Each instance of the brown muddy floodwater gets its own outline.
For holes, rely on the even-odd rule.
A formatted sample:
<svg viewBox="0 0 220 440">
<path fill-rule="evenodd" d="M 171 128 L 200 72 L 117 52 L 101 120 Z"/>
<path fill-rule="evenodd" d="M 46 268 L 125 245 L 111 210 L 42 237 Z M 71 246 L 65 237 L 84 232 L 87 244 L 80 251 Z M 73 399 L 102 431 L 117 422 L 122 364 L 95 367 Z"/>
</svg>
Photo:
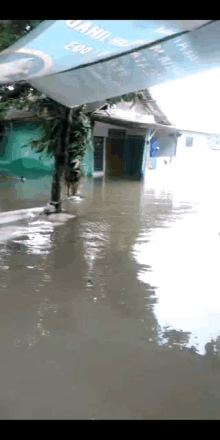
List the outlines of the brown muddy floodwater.
<svg viewBox="0 0 220 440">
<path fill-rule="evenodd" d="M 149 173 L 146 182 L 93 179 L 82 182 L 79 192 L 81 199 L 64 203 L 66 212 L 55 217 L 41 217 L 2 227 L 0 231 L 0 340 L 1 368 L 0 419 L 220 419 L 220 285 L 219 268 L 220 250 L 219 185 L 218 168 L 189 170 L 173 161 L 171 165 Z"/>
</svg>

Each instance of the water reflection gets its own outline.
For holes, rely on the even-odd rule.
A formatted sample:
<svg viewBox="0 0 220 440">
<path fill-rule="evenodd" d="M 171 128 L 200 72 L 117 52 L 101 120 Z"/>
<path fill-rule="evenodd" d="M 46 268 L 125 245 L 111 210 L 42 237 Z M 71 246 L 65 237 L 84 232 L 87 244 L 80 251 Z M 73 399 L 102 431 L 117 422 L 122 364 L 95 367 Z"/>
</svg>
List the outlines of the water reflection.
<svg viewBox="0 0 220 440">
<path fill-rule="evenodd" d="M 52 302 L 47 298 L 43 298 L 38 307 L 37 312 L 37 321 L 35 326 L 28 333 L 24 332 L 25 333 L 19 337 L 21 338 L 14 338 L 14 346 L 20 348 L 20 347 L 27 348 L 30 350 L 37 344 L 45 338 L 50 336 L 50 331 L 46 328 L 48 317 L 51 321 L 51 315 L 57 317 L 58 309 L 59 309 L 57 304 Z"/>
<path fill-rule="evenodd" d="M 38 179 L 37 177 L 33 180 L 28 179 L 24 182 L 21 182 L 21 176 L 13 177 L 8 175 L 0 179 L 1 190 L 0 195 L 0 211 L 3 212 L 13 210 L 17 210 L 26 208 L 30 208 L 44 205 L 49 202 L 50 198 L 51 184 L 51 176 L 45 176 Z"/>
<path fill-rule="evenodd" d="M 216 283 L 217 265 L 218 258 L 206 259 L 203 255 L 216 255 L 218 244 L 216 240 L 217 221 L 210 222 L 211 216 L 198 201 L 187 200 L 187 190 L 178 197 L 178 181 L 172 193 L 172 183 L 170 177 L 168 189 L 162 185 L 149 187 L 149 183 L 113 181 L 105 181 L 105 198 L 101 198 L 103 182 L 94 182 L 92 208 L 96 210 L 86 214 L 87 220 L 81 220 L 81 237 L 83 238 L 84 256 L 88 266 L 86 278 L 86 287 L 91 293 L 91 297 L 96 304 L 103 299 L 122 315 L 142 318 L 139 310 L 144 307 L 143 329 L 145 339 L 161 345 L 204 354 L 206 344 L 212 336 L 207 329 L 202 311 L 206 309 L 206 319 L 211 316 L 211 310 L 207 310 L 207 292 L 211 287 L 214 297 L 219 288 Z M 134 269 L 129 268 L 129 249 L 133 258 L 138 264 L 135 287 L 131 277 L 136 275 Z M 212 225 L 209 234 L 204 237 L 203 231 L 208 222 Z M 143 299 L 143 286 L 147 287 L 145 294 L 145 306 Z M 217 325 L 215 337 L 219 334 Z M 131 293 L 133 288 L 133 298 Z"/>
<path fill-rule="evenodd" d="M 61 291 L 66 299 L 88 296 L 97 307 L 101 304 L 114 310 L 119 316 L 128 318 L 135 322 L 141 322 L 143 339 L 154 344 L 196 352 L 204 354 L 211 343 L 213 353 L 219 353 L 219 325 L 220 305 L 219 294 L 220 282 L 217 277 L 220 254 L 218 224 L 207 198 L 202 201 L 187 199 L 187 192 L 177 193 L 178 180 L 173 188 L 170 180 L 166 187 L 155 184 L 150 187 L 149 182 L 106 181 L 102 179 L 93 183 L 89 201 L 86 205 L 85 213 L 63 227 L 64 220 L 56 221 L 60 226 L 59 233 L 55 231 L 55 224 L 48 220 L 29 221 L 18 227 L 7 244 L 0 248 L 1 280 L 1 296 L 5 295 L 6 289 L 10 284 L 23 282 L 23 286 L 31 286 L 36 294 L 49 297 L 50 305 L 40 300 L 37 314 L 39 319 L 30 334 L 28 343 L 31 347 L 56 328 L 51 317 L 57 315 L 58 301 Z M 43 309 L 48 318 L 40 317 Z M 12 263 L 17 257 L 16 268 Z M 22 253 L 23 263 L 19 259 Z M 21 267 L 18 271 L 18 260 Z"/>
<path fill-rule="evenodd" d="M 48 327 L 53 320 L 52 316 L 59 320 L 58 315 L 59 304 L 48 298 L 41 298 L 44 291 L 50 289 L 53 278 L 49 260 L 48 262 L 47 257 L 52 255 L 57 245 L 56 241 L 63 235 L 59 229 L 55 231 L 55 226 L 63 225 L 63 222 L 74 216 L 63 215 L 59 218 L 62 222 L 41 219 L 37 220 L 24 220 L 20 222 L 16 226 L 12 227 L 7 240 L 4 240 L 0 247 L 0 267 L 1 271 L 0 290 L 1 297 L 6 301 L 2 303 L 2 310 L 5 312 L 8 302 L 12 301 L 13 305 L 11 312 L 13 323 L 17 322 L 15 334 L 18 336 L 13 339 L 13 345 L 18 348 L 31 349 L 46 337 L 50 336 L 50 331 Z M 35 304 L 37 304 L 37 308 L 33 314 L 29 310 Z M 19 313 L 22 314 L 22 326 L 19 317 Z M 14 313 L 14 307 L 18 309 Z"/>
<path fill-rule="evenodd" d="M 104 259 L 110 246 L 110 237 L 109 233 L 110 229 L 110 225 L 103 219 L 100 220 L 92 221 L 82 221 L 81 228 L 81 236 L 84 240 L 83 241 L 84 253 L 84 257 L 88 267 L 88 271 L 85 276 L 87 289 L 90 289 L 94 287 L 94 277 L 97 283 L 97 278 L 99 278 L 99 271 L 95 264 L 97 259 Z M 106 283 L 99 279 L 99 286 L 101 287 L 101 291 L 102 297 L 105 297 L 102 286 Z M 95 296 L 93 297 L 95 303 L 97 301 L 97 297 Z"/>
<path fill-rule="evenodd" d="M 55 227 L 55 223 L 29 221 L 19 226 L 17 234 L 0 245 L 0 278 L 2 341 L 1 350 L 4 367 L 3 397 L 7 400 L 9 391 L 13 391 L 16 403 L 16 417 L 24 418 L 28 415 L 70 418 L 111 418 L 121 413 L 131 419 L 139 412 L 144 418 L 177 416 L 184 418 L 185 414 L 202 418 L 214 414 L 220 390 L 214 388 L 219 381 L 220 338 L 219 334 L 218 273 L 219 246 L 218 223 L 206 209 L 204 204 L 173 196 L 171 189 L 158 191 L 139 182 L 106 181 L 104 191 L 101 182 L 93 185 L 91 197 L 87 196 L 86 209 L 80 203 L 81 215 Z M 209 385 L 215 392 L 212 398 L 205 400 Z M 205 368 L 206 361 L 213 369 Z M 8 352 L 11 357 L 8 369 Z M 42 398 L 46 403 L 42 409 Z M 197 415 L 194 406 L 199 409 Z M 192 353 L 178 353 L 184 351 Z"/>
<path fill-rule="evenodd" d="M 20 227 L 17 231 L 13 233 L 16 237 L 13 241 L 15 242 L 24 246 L 20 250 L 29 254 L 48 254 L 50 251 L 52 245 L 51 234 L 53 231 L 53 225 L 48 221 L 35 221 L 30 223 L 25 227 Z M 16 239 L 19 234 L 20 238 Z"/>
<path fill-rule="evenodd" d="M 155 318 L 158 322 L 156 342 L 161 345 L 172 346 L 205 354 L 210 343 L 213 347 L 213 353 L 217 353 L 216 340 L 218 345 L 219 332 L 220 302 L 219 298 L 220 282 L 218 275 L 218 263 L 220 255 L 219 238 L 219 215 L 219 205 L 212 197 L 208 199 L 207 194 L 212 194 L 211 184 L 206 181 L 206 194 L 203 190 L 205 185 L 199 186 L 200 182 L 198 177 L 196 188 L 191 174 L 190 186 L 183 185 L 183 173 L 177 178 L 177 168 L 174 181 L 171 174 L 165 181 L 165 176 L 154 173 L 148 180 L 142 190 L 141 203 L 141 211 L 142 227 L 137 235 L 136 242 L 132 247 L 132 255 L 140 266 L 136 278 L 143 283 L 156 286 L 156 297 L 152 308 Z M 152 189 L 148 188 L 151 183 Z M 148 204 L 151 197 L 152 202 Z"/>
</svg>

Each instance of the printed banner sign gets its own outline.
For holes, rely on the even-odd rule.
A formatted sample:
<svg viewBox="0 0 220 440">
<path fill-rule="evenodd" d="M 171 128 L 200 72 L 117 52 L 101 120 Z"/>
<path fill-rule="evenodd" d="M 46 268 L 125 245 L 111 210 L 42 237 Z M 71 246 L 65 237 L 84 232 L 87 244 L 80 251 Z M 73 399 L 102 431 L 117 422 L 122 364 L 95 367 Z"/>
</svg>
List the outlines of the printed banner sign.
<svg viewBox="0 0 220 440">
<path fill-rule="evenodd" d="M 0 83 L 5 84 L 25 80 L 41 91 L 55 100 L 69 107 L 73 107 L 88 102 L 101 101 L 113 96 L 117 96 L 150 87 L 171 80 L 218 66 L 220 58 L 220 21 L 200 20 L 183 21 L 179 20 L 123 20 L 96 20 L 92 21 L 84 20 L 56 20 L 42 22 L 38 27 L 9 48 L 0 53 Z"/>
</svg>

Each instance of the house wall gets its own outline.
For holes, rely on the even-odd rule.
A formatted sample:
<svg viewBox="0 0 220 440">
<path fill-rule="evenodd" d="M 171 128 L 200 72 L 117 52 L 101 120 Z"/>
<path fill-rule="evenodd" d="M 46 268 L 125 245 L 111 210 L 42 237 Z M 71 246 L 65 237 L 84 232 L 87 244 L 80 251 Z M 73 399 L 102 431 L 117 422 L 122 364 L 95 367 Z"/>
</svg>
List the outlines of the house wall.
<svg viewBox="0 0 220 440">
<path fill-rule="evenodd" d="M 54 158 L 49 158 L 45 155 L 38 153 L 30 148 L 30 141 L 34 138 L 39 140 L 42 135 L 40 128 L 41 124 L 37 122 L 31 123 L 21 121 L 12 123 L 6 122 L 5 135 L 2 139 L 0 150 L 0 168 L 5 168 L 18 175 L 24 175 L 28 170 L 37 175 L 46 174 L 52 174 L 54 166 Z M 150 131 L 146 129 L 133 129 L 125 128 L 126 135 L 123 144 L 123 157 L 120 158 L 121 164 L 121 175 L 132 176 L 138 179 L 145 174 L 147 169 L 152 168 L 152 163 L 149 167 L 150 149 L 150 145 L 146 143 L 145 139 Z M 93 132 L 93 136 L 103 137 L 104 152 L 103 157 L 103 170 L 100 174 L 106 174 L 111 175 L 110 167 L 110 153 L 108 156 L 108 165 L 106 152 L 109 127 L 118 130 L 124 128 L 96 121 Z M 173 138 L 169 138 L 165 133 L 160 133 L 156 132 L 159 149 L 157 155 L 170 155 L 172 148 L 175 149 L 175 142 Z M 94 170 L 94 153 L 92 145 L 93 141 L 92 136 L 89 141 L 88 150 L 83 161 L 85 175 L 90 176 L 95 175 Z M 112 142 L 113 148 L 116 141 L 108 141 L 108 145 Z M 124 108 L 131 104 L 124 103 Z M 154 158 L 155 165 L 156 167 L 156 159 Z M 141 107 L 137 110 L 141 111 Z"/>
<path fill-rule="evenodd" d="M 124 154 L 122 166 L 122 175 L 129 175 L 133 174 L 132 157 L 134 155 L 131 148 L 135 148 L 136 154 L 140 160 L 139 162 L 133 157 L 133 164 L 137 163 L 135 166 L 137 175 L 142 176 L 146 174 L 147 170 L 155 169 L 157 165 L 157 159 L 160 157 L 174 157 L 176 154 L 177 143 L 179 138 L 175 136 L 168 136 L 166 129 L 157 129 L 151 140 L 147 143 L 148 134 L 154 130 L 152 129 L 130 129 L 126 128 L 126 137 L 124 141 Z M 94 136 L 103 136 L 104 140 L 108 138 L 108 128 L 123 129 L 123 127 L 119 127 L 102 122 L 96 122 L 94 130 Z M 109 166 L 109 161 L 108 159 L 107 168 L 107 174 L 110 175 Z M 130 103 L 123 103 L 123 107 L 126 108 Z M 132 147 L 132 143 L 134 146 L 136 141 L 136 146 Z M 155 150 L 154 146 L 159 147 Z M 141 111 L 141 104 L 140 107 L 139 111 Z M 146 142 L 144 140 L 146 136 Z"/>
<path fill-rule="evenodd" d="M 119 129 L 123 130 L 123 127 L 120 127 L 97 121 L 96 120 L 93 132 L 94 137 L 95 136 L 99 136 L 108 137 L 108 129 L 111 128 Z M 126 132 L 127 136 L 141 136 L 145 137 L 147 130 L 143 129 L 132 129 L 126 128 Z"/>
<path fill-rule="evenodd" d="M 165 130 L 166 129 L 160 129 L 156 131 L 155 136 L 157 139 L 158 144 L 157 157 L 172 157 L 176 155 L 176 151 L 177 143 L 179 138 L 175 136 L 169 136 Z"/>
<path fill-rule="evenodd" d="M 6 122 L 4 129 L 4 135 L 1 139 L 0 148 L 0 168 L 8 170 L 8 172 L 19 176 L 24 175 L 30 175 L 38 177 L 42 175 L 53 173 L 54 165 L 54 159 L 44 154 L 38 153 L 34 150 L 30 148 L 30 141 L 34 139 L 40 139 L 42 135 L 40 128 L 42 124 L 37 122 L 33 123 L 24 122 L 23 120 L 18 122 Z M 93 158 L 92 139 L 89 140 L 88 151 L 85 156 L 83 161 L 84 171 L 86 176 L 92 176 L 93 170 Z"/>
<path fill-rule="evenodd" d="M 143 175 L 144 175 L 147 164 L 146 157 L 146 153 L 147 149 L 145 145 L 145 136 L 148 134 L 149 130 L 137 129 L 124 129 L 126 133 L 124 139 L 109 138 L 108 133 L 109 129 L 123 130 L 123 127 L 120 127 L 96 121 L 93 134 L 95 136 L 104 138 L 104 144 L 103 175 L 106 168 L 106 176 L 131 176 L 138 179 Z M 118 148 L 118 154 L 116 153 Z M 123 146 L 123 152 L 122 149 L 122 144 Z"/>
<path fill-rule="evenodd" d="M 87 152 L 84 157 L 83 164 L 84 168 L 84 172 L 87 177 L 92 177 L 94 168 L 94 162 L 93 141 L 93 137 L 91 133 L 87 147 Z"/>
<path fill-rule="evenodd" d="M 39 139 L 42 135 L 40 128 L 40 123 L 11 122 L 6 124 L 4 136 L 1 143 L 0 148 L 3 153 L 0 158 L 0 168 L 4 168 L 8 170 L 13 174 L 22 175 L 31 170 L 37 175 L 52 174 L 54 162 L 54 158 L 48 158 L 45 154 L 43 155 L 31 149 L 29 144 L 32 139 Z"/>
<path fill-rule="evenodd" d="M 198 135 L 190 133 L 185 133 L 178 139 L 177 150 L 177 159 L 181 160 L 183 164 L 184 163 L 193 163 L 198 165 L 206 162 L 210 154 L 210 150 L 207 141 L 207 136 L 203 135 Z M 186 142 L 187 138 L 192 138 L 192 146 L 186 146 Z"/>
<path fill-rule="evenodd" d="M 128 135 L 124 145 L 124 167 L 123 171 L 124 175 L 133 177 L 139 179 L 142 177 L 143 171 L 144 147 L 145 147 L 145 139 L 144 137 Z"/>
</svg>

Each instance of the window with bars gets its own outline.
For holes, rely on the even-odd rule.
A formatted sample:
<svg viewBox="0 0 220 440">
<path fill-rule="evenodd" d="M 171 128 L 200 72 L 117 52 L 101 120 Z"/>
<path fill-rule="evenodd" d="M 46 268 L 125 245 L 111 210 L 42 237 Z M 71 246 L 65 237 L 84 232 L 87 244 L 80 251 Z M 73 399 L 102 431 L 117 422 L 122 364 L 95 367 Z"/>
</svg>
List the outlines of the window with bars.
<svg viewBox="0 0 220 440">
<path fill-rule="evenodd" d="M 95 136 L 94 139 L 94 170 L 95 172 L 99 171 L 103 171 L 103 157 L 104 141 L 104 137 L 99 137 Z"/>
</svg>

